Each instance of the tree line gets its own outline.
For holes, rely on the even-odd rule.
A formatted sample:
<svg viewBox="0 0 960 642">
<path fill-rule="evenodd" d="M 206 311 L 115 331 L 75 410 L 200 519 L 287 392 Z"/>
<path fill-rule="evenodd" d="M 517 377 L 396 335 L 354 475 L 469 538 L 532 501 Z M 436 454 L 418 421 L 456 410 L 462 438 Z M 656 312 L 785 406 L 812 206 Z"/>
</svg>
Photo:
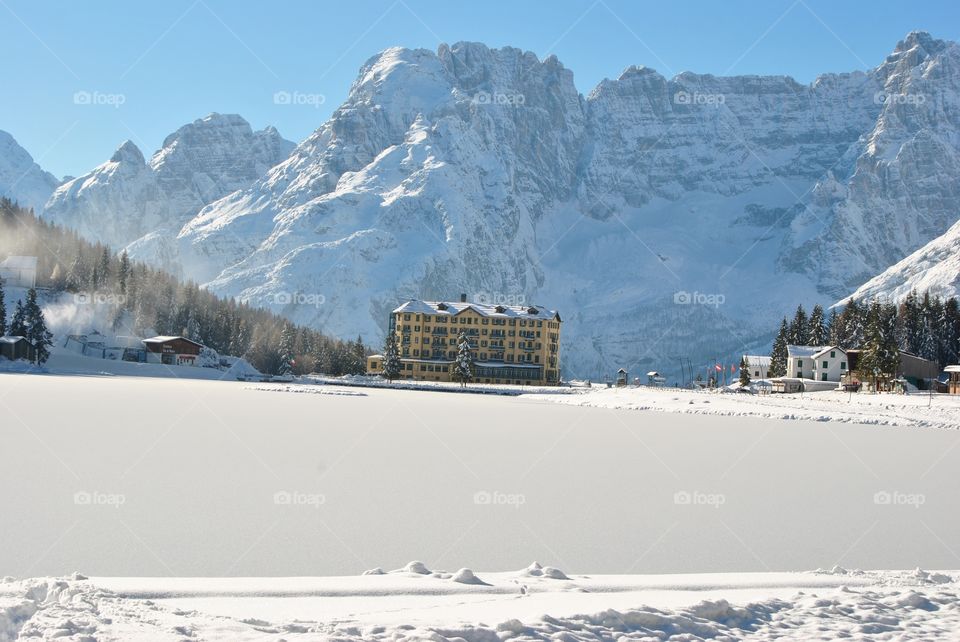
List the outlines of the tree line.
<svg viewBox="0 0 960 642">
<path fill-rule="evenodd" d="M 181 283 L 175 276 L 128 257 L 125 252 L 116 254 L 103 244 L 86 240 L 75 232 L 40 219 L 31 210 L 20 207 L 8 199 L 0 199 L 0 252 L 38 257 L 37 287 L 48 289 L 54 293 L 73 293 L 79 303 L 95 303 L 108 311 L 107 329 L 118 335 L 143 336 L 152 332 L 161 335 L 180 335 L 199 342 L 223 354 L 243 357 L 261 372 L 272 374 L 322 372 L 333 375 L 364 373 L 368 351 L 361 338 L 354 341 L 343 341 L 306 327 L 296 325 L 276 314 L 230 298 L 220 298 L 189 281 Z"/>
<path fill-rule="evenodd" d="M 845 349 L 863 349 L 858 367 L 861 372 L 890 374 L 896 371 L 901 351 L 910 353 L 938 364 L 941 368 L 951 363 L 957 363 L 960 350 L 960 306 L 956 297 L 942 298 L 929 292 L 920 293 L 912 291 L 898 304 L 877 299 L 866 302 L 851 300 L 840 310 L 833 308 L 827 318 L 821 305 L 815 305 L 809 317 L 801 304 L 791 319 L 782 318 L 771 352 L 770 376 L 783 376 L 787 373 L 787 345 L 836 346 Z"/>
</svg>

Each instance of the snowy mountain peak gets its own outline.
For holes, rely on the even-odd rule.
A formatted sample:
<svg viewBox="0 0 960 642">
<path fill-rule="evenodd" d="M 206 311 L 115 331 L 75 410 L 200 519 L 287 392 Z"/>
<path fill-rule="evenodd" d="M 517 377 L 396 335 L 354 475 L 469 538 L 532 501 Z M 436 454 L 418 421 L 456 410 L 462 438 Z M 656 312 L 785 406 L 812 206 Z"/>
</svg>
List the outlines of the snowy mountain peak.
<svg viewBox="0 0 960 642">
<path fill-rule="evenodd" d="M 141 166 L 146 164 L 143 154 L 137 146 L 130 140 L 126 140 L 114 153 L 110 158 L 110 162 L 115 163 L 132 163 Z"/>
<path fill-rule="evenodd" d="M 925 58 L 930 55 L 935 55 L 944 49 L 948 44 L 946 41 L 933 38 L 927 31 L 911 31 L 904 39 L 898 42 L 891 55 L 894 56 L 915 50 Z"/>
<path fill-rule="evenodd" d="M 274 127 L 255 133 L 248 122 L 238 115 L 214 113 L 181 127 L 165 138 L 162 148 L 147 162 L 137 146 L 128 140 L 114 153 L 109 162 L 61 186 L 47 201 L 44 217 L 70 227 L 117 248 L 130 245 L 131 255 L 175 270 L 176 252 L 169 244 L 176 232 L 206 204 L 244 187 L 290 154 L 295 144 L 282 138 Z"/>
<path fill-rule="evenodd" d="M 11 134 L 0 130 L 0 196 L 9 198 L 35 210 L 40 211 L 44 203 L 59 183 L 56 177 L 40 168 L 26 150 L 20 146 Z"/>
</svg>

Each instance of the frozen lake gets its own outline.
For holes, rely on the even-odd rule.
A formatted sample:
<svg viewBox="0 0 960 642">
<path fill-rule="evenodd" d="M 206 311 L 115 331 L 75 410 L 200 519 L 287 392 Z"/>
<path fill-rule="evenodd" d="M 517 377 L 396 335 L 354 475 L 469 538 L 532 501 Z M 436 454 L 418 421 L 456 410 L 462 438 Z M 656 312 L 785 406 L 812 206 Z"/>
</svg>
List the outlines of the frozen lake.
<svg viewBox="0 0 960 642">
<path fill-rule="evenodd" d="M 960 565 L 960 497 L 957 492 L 960 431 L 687 415 L 569 406 L 520 398 L 371 389 L 311 387 L 312 393 L 264 392 L 236 382 L 0 374 L 0 487 L 0 576 L 57 575 L 75 571 L 103 576 L 171 576 L 354 575 L 371 567 L 396 568 L 415 558 L 434 568 L 520 569 L 535 560 L 577 573 L 649 573 L 802 570 L 839 565 L 863 568 L 954 568 Z"/>
</svg>

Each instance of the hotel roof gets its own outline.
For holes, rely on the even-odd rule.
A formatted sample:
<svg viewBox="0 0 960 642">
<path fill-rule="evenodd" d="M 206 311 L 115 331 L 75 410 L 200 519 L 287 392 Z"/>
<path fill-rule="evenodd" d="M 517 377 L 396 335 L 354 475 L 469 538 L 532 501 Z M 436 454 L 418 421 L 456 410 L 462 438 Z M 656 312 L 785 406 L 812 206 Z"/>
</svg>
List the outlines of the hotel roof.
<svg viewBox="0 0 960 642">
<path fill-rule="evenodd" d="M 553 319 L 560 320 L 558 312 L 541 306 L 532 305 L 528 306 L 498 305 L 467 302 L 425 301 L 412 299 L 394 309 L 393 313 L 412 313 L 454 316 L 468 309 L 472 309 L 482 316 L 496 318 Z"/>
</svg>

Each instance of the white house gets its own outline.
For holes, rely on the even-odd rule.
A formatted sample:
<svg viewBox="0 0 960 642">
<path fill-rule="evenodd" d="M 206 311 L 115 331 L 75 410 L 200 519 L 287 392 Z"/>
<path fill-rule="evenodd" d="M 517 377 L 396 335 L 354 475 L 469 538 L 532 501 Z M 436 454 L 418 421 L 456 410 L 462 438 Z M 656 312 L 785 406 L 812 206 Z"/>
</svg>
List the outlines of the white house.
<svg viewBox="0 0 960 642">
<path fill-rule="evenodd" d="M 846 351 L 836 346 L 800 346 L 788 345 L 787 378 L 805 379 L 828 382 L 840 382 L 842 376 L 848 371 L 848 360 Z"/>
<path fill-rule="evenodd" d="M 748 371 L 750 375 L 751 379 L 764 379 L 768 378 L 770 363 L 770 356 L 764 355 L 742 355 L 742 359 L 746 362 Z"/>
<path fill-rule="evenodd" d="M 31 288 L 35 287 L 36 281 L 38 258 L 35 256 L 9 256 L 0 263 L 0 280 L 4 285 L 12 287 Z"/>
<path fill-rule="evenodd" d="M 812 355 L 814 379 L 819 381 L 840 382 L 843 375 L 847 374 L 848 368 L 848 360 L 846 351 L 836 346 L 828 346 L 816 354 Z"/>
</svg>

